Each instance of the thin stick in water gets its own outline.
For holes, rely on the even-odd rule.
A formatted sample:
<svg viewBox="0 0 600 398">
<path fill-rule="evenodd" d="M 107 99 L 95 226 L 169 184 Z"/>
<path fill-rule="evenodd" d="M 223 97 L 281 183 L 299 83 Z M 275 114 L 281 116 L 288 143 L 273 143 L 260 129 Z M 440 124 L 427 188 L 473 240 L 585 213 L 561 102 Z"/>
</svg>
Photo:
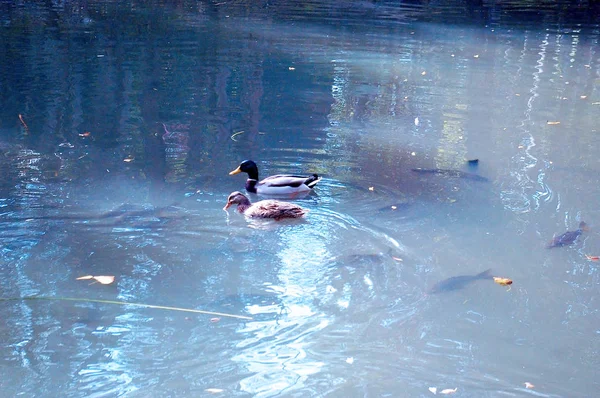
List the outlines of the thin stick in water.
<svg viewBox="0 0 600 398">
<path fill-rule="evenodd" d="M 25 121 L 24 120 L 23 116 L 20 113 L 18 116 L 20 121 L 22 124 L 27 134 L 29 134 L 29 129 Z"/>
<path fill-rule="evenodd" d="M 128 305 L 146 308 L 160 309 L 176 311 L 197 313 L 201 314 L 234 318 L 239 319 L 252 320 L 252 317 L 216 312 L 184 308 L 136 303 L 108 300 L 83 298 L 61 297 L 35 296 L 25 296 L 27 297 L 15 298 L 0 298 L 0 301 L 36 300 L 48 300 L 63 301 L 86 302 L 120 305 Z"/>
</svg>

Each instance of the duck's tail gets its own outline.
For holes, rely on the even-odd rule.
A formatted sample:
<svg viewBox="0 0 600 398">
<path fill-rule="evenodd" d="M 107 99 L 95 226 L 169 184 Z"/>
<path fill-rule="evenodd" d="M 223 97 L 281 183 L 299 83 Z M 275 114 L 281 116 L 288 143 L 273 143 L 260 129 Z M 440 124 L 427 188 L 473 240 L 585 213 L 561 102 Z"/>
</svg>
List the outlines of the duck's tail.
<svg viewBox="0 0 600 398">
<path fill-rule="evenodd" d="M 321 179 L 317 174 L 313 174 L 312 176 L 308 177 L 309 178 L 305 181 L 305 185 L 312 189 Z"/>
</svg>

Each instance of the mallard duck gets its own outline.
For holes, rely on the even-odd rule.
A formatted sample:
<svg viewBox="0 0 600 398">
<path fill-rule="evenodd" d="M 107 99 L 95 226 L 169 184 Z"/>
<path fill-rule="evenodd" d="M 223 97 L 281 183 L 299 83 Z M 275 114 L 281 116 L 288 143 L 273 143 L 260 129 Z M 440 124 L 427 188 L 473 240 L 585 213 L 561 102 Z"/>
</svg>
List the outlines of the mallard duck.
<svg viewBox="0 0 600 398">
<path fill-rule="evenodd" d="M 233 175 L 243 172 L 248 173 L 248 178 L 246 182 L 245 187 L 248 192 L 269 195 L 283 195 L 306 192 L 310 191 L 322 179 L 316 174 L 307 177 L 291 175 L 278 175 L 270 176 L 260 181 L 257 165 L 251 160 L 244 160 L 237 168 L 228 174 Z"/>
<path fill-rule="evenodd" d="M 293 203 L 274 200 L 263 200 L 252 204 L 246 196 L 240 192 L 236 191 L 231 193 L 228 198 L 225 207 L 222 209 L 226 210 L 233 205 L 237 205 L 237 211 L 248 217 L 253 218 L 275 219 L 276 221 L 288 218 L 298 218 L 303 216 L 309 211 Z"/>
</svg>

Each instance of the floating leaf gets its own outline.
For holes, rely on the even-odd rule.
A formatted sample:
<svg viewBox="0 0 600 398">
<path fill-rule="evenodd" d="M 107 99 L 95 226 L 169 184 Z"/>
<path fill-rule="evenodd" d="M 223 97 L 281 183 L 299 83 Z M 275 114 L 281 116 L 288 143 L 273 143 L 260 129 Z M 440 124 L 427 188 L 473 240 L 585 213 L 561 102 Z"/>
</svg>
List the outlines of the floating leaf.
<svg viewBox="0 0 600 398">
<path fill-rule="evenodd" d="M 594 256 L 586 255 L 586 258 L 591 261 L 598 261 L 600 260 L 600 256 Z"/>
<path fill-rule="evenodd" d="M 99 276 L 85 275 L 87 276 L 82 276 L 75 279 L 78 280 L 89 280 L 93 279 L 98 282 L 102 284 L 110 284 L 114 282 L 115 278 L 114 276 Z"/>
<path fill-rule="evenodd" d="M 433 393 L 433 394 L 437 394 L 437 388 L 435 387 L 429 387 L 429 391 Z"/>
<path fill-rule="evenodd" d="M 560 123 L 560 121 L 548 121 L 547 124 L 550 125 L 559 125 Z"/>
<path fill-rule="evenodd" d="M 497 277 L 493 277 L 495 283 L 496 283 L 503 286 L 508 286 L 512 284 L 513 282 L 511 279 L 507 278 Z"/>
<path fill-rule="evenodd" d="M 528 382 L 526 382 L 524 383 L 525 387 L 525 388 L 529 389 L 533 389 L 535 387 L 532 383 Z"/>
<path fill-rule="evenodd" d="M 440 390 L 440 394 L 452 394 L 456 392 L 457 392 L 457 388 L 453 388 L 455 389 L 445 389 L 441 391 Z"/>
<path fill-rule="evenodd" d="M 115 280 L 115 276 L 94 276 L 93 279 L 102 284 L 106 284 L 105 285 L 113 283 Z"/>
</svg>

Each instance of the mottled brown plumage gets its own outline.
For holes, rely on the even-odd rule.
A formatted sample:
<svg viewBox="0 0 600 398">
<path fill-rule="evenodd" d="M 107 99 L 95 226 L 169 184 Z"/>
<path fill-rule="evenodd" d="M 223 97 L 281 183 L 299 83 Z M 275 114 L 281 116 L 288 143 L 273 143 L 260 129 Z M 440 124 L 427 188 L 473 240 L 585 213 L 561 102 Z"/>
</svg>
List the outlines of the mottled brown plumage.
<svg viewBox="0 0 600 398">
<path fill-rule="evenodd" d="M 233 205 L 237 205 L 237 211 L 251 218 L 259 218 L 279 220 L 289 218 L 298 218 L 304 216 L 308 211 L 308 210 L 292 203 L 275 200 L 263 200 L 252 204 L 248 198 L 240 192 L 237 191 L 230 194 L 228 198 L 227 203 L 223 209 L 226 210 Z"/>
</svg>

